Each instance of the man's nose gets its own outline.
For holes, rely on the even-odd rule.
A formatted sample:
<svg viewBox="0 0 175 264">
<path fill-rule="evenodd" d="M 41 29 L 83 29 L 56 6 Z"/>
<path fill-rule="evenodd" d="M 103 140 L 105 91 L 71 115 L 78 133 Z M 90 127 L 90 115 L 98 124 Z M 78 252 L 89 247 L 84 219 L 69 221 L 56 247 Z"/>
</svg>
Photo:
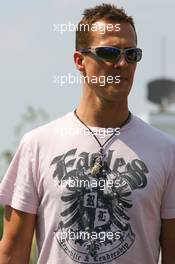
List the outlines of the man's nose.
<svg viewBox="0 0 175 264">
<path fill-rule="evenodd" d="M 126 62 L 125 55 L 123 54 L 122 53 L 117 61 L 113 63 L 113 67 L 115 68 L 127 66 L 128 64 L 127 60 Z"/>
</svg>

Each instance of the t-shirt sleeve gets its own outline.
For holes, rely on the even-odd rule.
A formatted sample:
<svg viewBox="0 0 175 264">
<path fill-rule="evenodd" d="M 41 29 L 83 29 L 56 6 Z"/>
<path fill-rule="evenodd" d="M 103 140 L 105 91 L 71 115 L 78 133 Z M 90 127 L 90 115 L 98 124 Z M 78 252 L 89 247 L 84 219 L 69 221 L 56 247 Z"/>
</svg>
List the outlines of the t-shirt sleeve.
<svg viewBox="0 0 175 264">
<path fill-rule="evenodd" d="M 39 201 L 37 190 L 36 172 L 33 169 L 37 166 L 33 166 L 34 157 L 32 151 L 31 144 L 27 136 L 24 136 L 21 141 L 14 157 L 2 181 L 0 185 L 0 203 L 4 205 L 9 205 L 15 209 L 34 214 L 36 215 Z"/>
<path fill-rule="evenodd" d="M 162 199 L 161 214 L 161 218 L 164 219 L 175 219 L 175 144 L 172 153 L 171 151 L 171 155 L 170 159 L 171 161 L 168 175 L 166 175 L 167 177 L 166 183 L 164 187 L 164 193 Z"/>
</svg>

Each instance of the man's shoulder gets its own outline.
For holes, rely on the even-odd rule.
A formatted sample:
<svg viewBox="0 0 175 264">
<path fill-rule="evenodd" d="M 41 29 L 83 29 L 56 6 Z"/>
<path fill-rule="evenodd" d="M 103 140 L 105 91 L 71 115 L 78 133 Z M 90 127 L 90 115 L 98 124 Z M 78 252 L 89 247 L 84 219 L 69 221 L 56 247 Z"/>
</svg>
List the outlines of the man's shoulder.
<svg viewBox="0 0 175 264">
<path fill-rule="evenodd" d="M 144 121 L 144 120 L 137 116 L 134 116 L 136 127 L 137 130 L 140 135 L 140 137 L 144 136 L 146 140 L 146 138 L 152 139 L 156 144 L 157 141 L 161 143 L 161 142 L 165 144 L 170 144 L 175 146 L 175 138 L 167 133 L 155 127 L 154 127 L 150 124 Z"/>
<path fill-rule="evenodd" d="M 24 134 L 24 135 L 21 141 L 22 143 L 25 142 L 40 142 L 44 140 L 47 140 L 59 135 L 60 131 L 64 126 L 68 126 L 71 124 L 72 120 L 72 112 L 68 112 L 68 113 L 58 118 L 47 123 L 37 127 Z"/>
</svg>

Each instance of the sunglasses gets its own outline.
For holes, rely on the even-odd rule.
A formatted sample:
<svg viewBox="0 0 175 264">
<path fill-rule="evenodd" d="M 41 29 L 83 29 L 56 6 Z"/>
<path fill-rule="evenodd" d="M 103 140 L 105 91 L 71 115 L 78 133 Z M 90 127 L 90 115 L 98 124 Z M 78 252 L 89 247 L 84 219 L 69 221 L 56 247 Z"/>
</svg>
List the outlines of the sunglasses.
<svg viewBox="0 0 175 264">
<path fill-rule="evenodd" d="M 96 57 L 99 59 L 109 61 L 118 61 L 123 53 L 125 60 L 129 63 L 135 63 L 140 61 L 142 57 L 142 50 L 139 48 L 129 48 L 121 49 L 116 47 L 110 46 L 97 46 L 99 47 L 83 48 L 77 50 L 81 52 L 82 53 L 87 53 L 91 52 Z"/>
</svg>

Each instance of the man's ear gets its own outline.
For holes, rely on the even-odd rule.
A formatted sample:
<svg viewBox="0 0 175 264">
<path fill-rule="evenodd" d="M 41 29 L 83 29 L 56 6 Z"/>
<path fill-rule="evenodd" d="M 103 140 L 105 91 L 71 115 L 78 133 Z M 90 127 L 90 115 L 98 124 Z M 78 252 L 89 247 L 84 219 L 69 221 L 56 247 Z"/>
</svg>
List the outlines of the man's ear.
<svg viewBox="0 0 175 264">
<path fill-rule="evenodd" d="M 84 76 L 85 72 L 85 64 L 84 57 L 80 52 L 76 51 L 74 53 L 74 62 L 76 66 L 76 67 Z"/>
</svg>

